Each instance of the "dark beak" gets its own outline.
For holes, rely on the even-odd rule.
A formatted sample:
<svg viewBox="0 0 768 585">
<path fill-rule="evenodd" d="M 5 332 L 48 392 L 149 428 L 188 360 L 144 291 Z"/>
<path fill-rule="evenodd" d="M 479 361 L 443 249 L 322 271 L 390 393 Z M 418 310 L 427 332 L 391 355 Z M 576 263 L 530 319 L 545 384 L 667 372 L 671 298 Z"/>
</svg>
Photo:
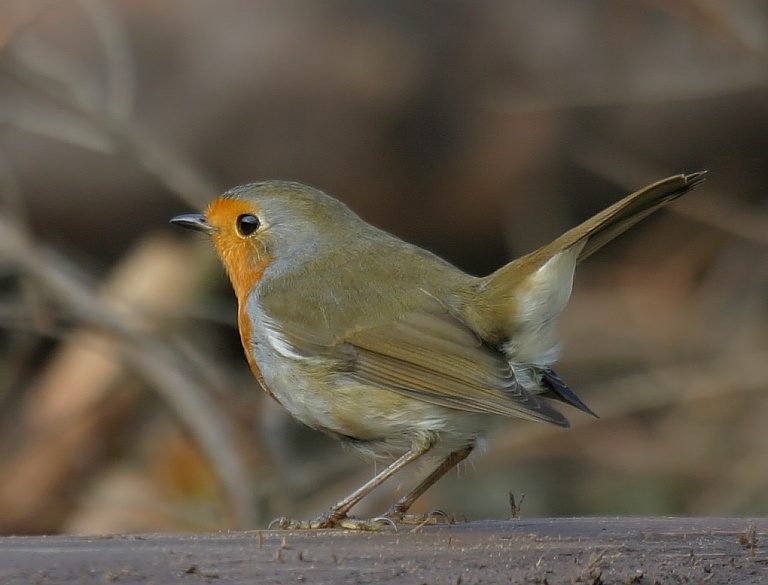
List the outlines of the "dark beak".
<svg viewBox="0 0 768 585">
<path fill-rule="evenodd" d="M 170 223 L 205 233 L 209 235 L 216 231 L 216 228 L 210 225 L 203 214 L 184 214 L 171 218 Z"/>
</svg>

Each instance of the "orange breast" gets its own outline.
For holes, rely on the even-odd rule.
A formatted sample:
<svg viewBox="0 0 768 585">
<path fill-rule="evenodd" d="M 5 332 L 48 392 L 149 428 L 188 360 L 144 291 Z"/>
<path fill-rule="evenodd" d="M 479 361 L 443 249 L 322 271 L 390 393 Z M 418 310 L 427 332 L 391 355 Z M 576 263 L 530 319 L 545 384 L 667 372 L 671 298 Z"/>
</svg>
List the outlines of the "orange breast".
<svg viewBox="0 0 768 585">
<path fill-rule="evenodd" d="M 217 229 L 211 235 L 212 241 L 229 277 L 238 301 L 238 326 L 246 357 L 253 373 L 261 385 L 270 396 L 275 397 L 266 384 L 258 364 L 251 351 L 252 331 L 251 322 L 246 312 L 246 302 L 253 289 L 261 279 L 272 258 L 268 252 L 266 243 L 258 233 L 250 237 L 237 233 L 237 220 L 240 215 L 247 214 L 258 215 L 261 210 L 257 204 L 249 201 L 233 198 L 221 197 L 210 204 L 205 213 L 208 223 Z"/>
</svg>

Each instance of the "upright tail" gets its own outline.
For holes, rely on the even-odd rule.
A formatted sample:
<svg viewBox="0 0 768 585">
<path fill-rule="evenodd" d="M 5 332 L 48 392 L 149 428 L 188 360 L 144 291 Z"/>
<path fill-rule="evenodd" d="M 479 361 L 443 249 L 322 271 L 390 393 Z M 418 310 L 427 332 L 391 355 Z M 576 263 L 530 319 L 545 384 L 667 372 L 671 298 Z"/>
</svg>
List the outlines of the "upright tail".
<svg viewBox="0 0 768 585">
<path fill-rule="evenodd" d="M 683 195 L 705 180 L 706 170 L 692 174 L 672 176 L 645 187 L 620 200 L 530 255 L 545 260 L 553 255 L 583 241 L 584 245 L 577 258 L 577 263 L 583 260 L 616 237 L 658 209 Z"/>
<path fill-rule="evenodd" d="M 576 265 L 617 236 L 667 203 L 683 195 L 704 180 L 705 171 L 693 174 L 672 176 L 648 186 L 626 197 L 539 249 L 510 263 L 479 281 L 478 288 L 484 298 L 485 320 L 493 337 L 508 343 L 508 354 L 524 361 L 549 363 L 556 357 L 555 321 L 566 305 L 571 294 L 573 275 Z"/>
</svg>

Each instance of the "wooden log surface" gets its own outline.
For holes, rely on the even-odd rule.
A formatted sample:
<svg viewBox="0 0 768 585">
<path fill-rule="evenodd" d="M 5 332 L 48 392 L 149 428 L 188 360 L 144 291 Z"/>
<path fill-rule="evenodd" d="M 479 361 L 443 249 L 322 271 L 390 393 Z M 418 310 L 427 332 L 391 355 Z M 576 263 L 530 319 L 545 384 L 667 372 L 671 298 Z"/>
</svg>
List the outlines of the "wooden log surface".
<svg viewBox="0 0 768 585">
<path fill-rule="evenodd" d="M 375 533 L 360 533 L 337 530 L 309 531 L 270 530 L 212 533 L 124 535 L 89 537 L 67 536 L 22 537 L 10 536 L 0 538 L 0 582 L 4 584 L 66 584 L 117 583 L 121 584 L 228 583 L 361 583 L 452 584 L 509 583 L 552 585 L 559 583 L 610 584 L 723 583 L 768 584 L 768 519 L 666 518 L 558 518 L 467 522 Z"/>
</svg>

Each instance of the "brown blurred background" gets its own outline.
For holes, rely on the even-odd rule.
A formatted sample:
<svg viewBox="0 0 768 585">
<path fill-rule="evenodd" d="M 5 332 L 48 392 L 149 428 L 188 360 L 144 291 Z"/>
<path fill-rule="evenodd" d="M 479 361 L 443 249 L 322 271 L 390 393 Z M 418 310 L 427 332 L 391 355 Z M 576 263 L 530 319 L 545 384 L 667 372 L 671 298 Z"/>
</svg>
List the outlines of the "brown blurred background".
<svg viewBox="0 0 768 585">
<path fill-rule="evenodd" d="M 373 467 L 289 419 L 258 387 L 247 369 L 235 328 L 235 301 L 209 246 L 166 225 L 170 216 L 201 207 L 224 188 L 267 177 L 299 180 L 333 193 L 375 224 L 436 252 L 473 274 L 482 274 L 539 245 L 634 189 L 673 173 L 710 170 L 706 185 L 637 227 L 582 266 L 562 328 L 564 352 L 557 371 L 602 417 L 596 421 L 571 411 L 571 431 L 513 420 L 458 474 L 450 475 L 419 502 L 419 511 L 439 508 L 472 518 L 510 516 L 509 494 L 522 499 L 522 515 L 622 514 L 763 515 L 768 514 L 768 314 L 768 213 L 768 6 L 751 0 L 410 2 L 279 0 L 5 0 L 0 10 L 0 533 L 196 530 L 262 526 L 277 515 L 314 516 L 372 473 Z M 391 483 L 356 512 L 373 515 L 417 478 L 413 473 Z"/>
</svg>

